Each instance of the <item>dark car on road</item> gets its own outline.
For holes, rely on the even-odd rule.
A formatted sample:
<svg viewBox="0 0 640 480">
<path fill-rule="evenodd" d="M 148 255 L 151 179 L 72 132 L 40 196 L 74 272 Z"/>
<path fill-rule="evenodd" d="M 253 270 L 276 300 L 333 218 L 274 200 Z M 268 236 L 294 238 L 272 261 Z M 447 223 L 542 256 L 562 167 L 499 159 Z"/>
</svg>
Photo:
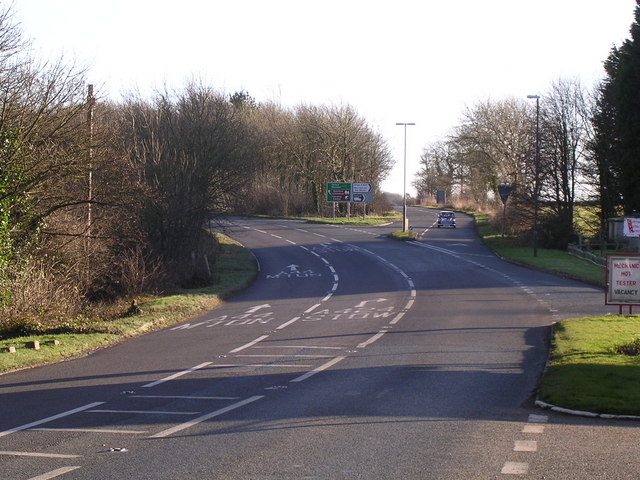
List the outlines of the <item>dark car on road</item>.
<svg viewBox="0 0 640 480">
<path fill-rule="evenodd" d="M 450 227 L 455 228 L 456 226 L 455 213 L 451 211 L 440 211 L 437 222 L 437 228 L 446 227 Z"/>
</svg>

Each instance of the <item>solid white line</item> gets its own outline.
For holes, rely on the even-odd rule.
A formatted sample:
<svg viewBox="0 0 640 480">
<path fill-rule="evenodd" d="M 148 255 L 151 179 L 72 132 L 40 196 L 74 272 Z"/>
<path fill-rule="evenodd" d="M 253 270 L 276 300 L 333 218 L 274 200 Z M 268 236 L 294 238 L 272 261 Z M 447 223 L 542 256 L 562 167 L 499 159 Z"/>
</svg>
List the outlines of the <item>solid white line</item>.
<svg viewBox="0 0 640 480">
<path fill-rule="evenodd" d="M 162 383 L 175 379 L 192 372 L 207 366 L 213 362 L 205 362 L 203 363 L 183 371 L 178 372 L 162 379 L 144 385 L 140 388 L 150 388 Z"/>
<path fill-rule="evenodd" d="M 142 434 L 149 432 L 146 430 L 118 430 L 110 429 L 88 428 L 34 428 L 30 431 L 58 432 L 78 432 L 97 433 L 130 434 Z"/>
<path fill-rule="evenodd" d="M 62 467 L 44 474 L 32 477 L 28 480 L 48 480 L 73 471 L 82 468 L 79 466 L 69 466 L 65 467 Z"/>
<path fill-rule="evenodd" d="M 32 427 L 46 423 L 61 418 L 86 410 L 93 408 L 97 406 L 106 403 L 104 402 L 95 402 L 90 404 L 49 417 L 17 427 L 1 432 L 0 433 L 0 437 L 4 436 L 20 431 L 28 429 Z"/>
<path fill-rule="evenodd" d="M 152 398 L 165 399 L 176 399 L 199 400 L 235 400 L 241 397 L 216 396 L 182 396 L 160 395 L 127 395 L 127 398 Z"/>
<path fill-rule="evenodd" d="M 380 331 L 364 342 L 360 343 L 357 347 L 358 348 L 364 348 L 373 343 L 382 337 L 386 332 L 387 331 Z"/>
<path fill-rule="evenodd" d="M 163 411 L 143 410 L 126 410 L 104 409 L 95 409 L 93 410 L 88 410 L 87 413 L 111 413 L 134 414 L 154 414 L 177 415 L 196 415 L 202 412 Z"/>
<path fill-rule="evenodd" d="M 324 364 L 290 381 L 290 382 L 294 383 L 298 383 L 303 381 L 309 378 L 314 375 L 323 371 L 338 363 L 346 358 L 345 356 L 341 356 L 335 358 Z"/>
<path fill-rule="evenodd" d="M 265 396 L 253 396 L 233 404 L 184 423 L 162 431 L 151 436 L 148 438 L 163 438 L 196 425 L 202 422 L 221 415 L 263 398 Z"/>
<path fill-rule="evenodd" d="M 229 353 L 236 353 L 252 346 L 269 337 L 269 335 L 263 335 L 248 343 L 244 345 L 230 351 Z"/>
<path fill-rule="evenodd" d="M 60 454 L 48 453 L 31 452 L 11 451 L 0 451 L 0 455 L 17 456 L 33 457 L 46 458 L 77 458 L 82 457 L 79 455 Z"/>
<path fill-rule="evenodd" d="M 276 326 L 276 330 L 280 330 L 285 328 L 290 325 L 294 323 L 301 318 L 299 317 L 294 317 L 294 318 L 277 327 Z"/>
</svg>

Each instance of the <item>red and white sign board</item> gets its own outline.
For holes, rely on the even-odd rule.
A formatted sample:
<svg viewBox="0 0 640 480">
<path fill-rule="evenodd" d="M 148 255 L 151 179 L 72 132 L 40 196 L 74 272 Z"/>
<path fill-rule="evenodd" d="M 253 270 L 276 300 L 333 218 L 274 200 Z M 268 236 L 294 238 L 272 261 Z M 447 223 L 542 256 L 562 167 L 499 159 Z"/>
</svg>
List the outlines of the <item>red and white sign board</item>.
<svg viewBox="0 0 640 480">
<path fill-rule="evenodd" d="M 633 218 L 625 217 L 623 227 L 623 235 L 626 237 L 640 237 L 640 218 Z"/>
<path fill-rule="evenodd" d="M 605 303 L 609 305 L 640 305 L 640 254 L 607 254 L 606 282 L 606 296 Z"/>
</svg>

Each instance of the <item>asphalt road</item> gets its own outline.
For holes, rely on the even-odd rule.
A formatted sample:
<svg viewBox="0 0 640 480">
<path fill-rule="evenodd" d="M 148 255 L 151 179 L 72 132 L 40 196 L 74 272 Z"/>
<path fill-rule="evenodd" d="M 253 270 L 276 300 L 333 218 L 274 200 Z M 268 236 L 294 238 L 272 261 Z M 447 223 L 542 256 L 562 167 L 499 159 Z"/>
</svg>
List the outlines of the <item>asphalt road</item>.
<svg viewBox="0 0 640 480">
<path fill-rule="evenodd" d="M 509 264 L 490 254 L 474 236 L 470 218 L 459 215 L 457 229 L 436 229 L 434 211 L 409 209 L 409 217 L 421 240 L 414 242 L 392 242 L 385 235 L 397 226 L 352 228 L 258 219 L 231 219 L 224 230 L 253 251 L 261 269 L 257 280 L 247 292 L 200 318 L 105 349 L 84 358 L 0 376 L 0 477 L 10 479 L 165 479 L 188 478 L 223 479 L 640 479 L 637 422 L 573 417 L 538 409 L 533 404 L 536 383 L 546 360 L 550 325 L 559 319 L 608 312 L 601 289 Z"/>
</svg>

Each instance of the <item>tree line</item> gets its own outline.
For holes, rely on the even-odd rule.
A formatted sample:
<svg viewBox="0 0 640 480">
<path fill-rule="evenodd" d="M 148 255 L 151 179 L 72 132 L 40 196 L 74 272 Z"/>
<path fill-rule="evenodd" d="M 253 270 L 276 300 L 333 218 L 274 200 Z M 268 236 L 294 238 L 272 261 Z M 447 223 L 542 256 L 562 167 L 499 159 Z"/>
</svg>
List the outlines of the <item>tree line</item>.
<svg viewBox="0 0 640 480">
<path fill-rule="evenodd" d="M 541 241 L 547 247 L 564 248 L 576 237 L 576 204 L 583 203 L 597 205 L 598 221 L 588 235 L 604 238 L 607 218 L 640 212 L 640 41 L 640 2 L 637 3 L 630 38 L 619 47 L 614 47 L 604 63 L 605 78 L 594 88 L 587 88 L 577 79 L 562 78 L 553 82 L 546 92 L 528 99 L 512 98 L 482 101 L 466 109 L 458 125 L 452 128 L 446 138 L 428 145 L 421 156 L 421 168 L 414 185 L 426 198 L 433 198 L 437 190 L 444 190 L 449 198 L 472 207 L 502 211 L 498 189 L 499 184 L 507 184 L 513 189 L 507 204 L 506 229 L 511 234 L 531 238 L 533 211 L 539 203 Z M 497 214 L 494 221 L 501 224 L 503 215 Z"/>
<path fill-rule="evenodd" d="M 173 286 L 187 287 L 210 283 L 215 276 L 215 241 L 203 228 L 222 214 L 237 213 L 284 215 L 329 213 L 324 185 L 331 181 L 366 181 L 378 186 L 391 169 L 392 159 L 385 141 L 350 105 L 328 106 L 301 105 L 289 109 L 275 103 L 258 104 L 246 91 L 230 95 L 195 81 L 177 90 L 161 89 L 149 98 L 131 92 L 118 102 L 102 99 L 88 82 L 86 69 L 60 59 L 54 62 L 37 60 L 9 8 L 0 11 L 0 332 L 15 334 L 67 325 L 68 320 L 82 318 L 96 301 L 124 298 Z"/>
</svg>

